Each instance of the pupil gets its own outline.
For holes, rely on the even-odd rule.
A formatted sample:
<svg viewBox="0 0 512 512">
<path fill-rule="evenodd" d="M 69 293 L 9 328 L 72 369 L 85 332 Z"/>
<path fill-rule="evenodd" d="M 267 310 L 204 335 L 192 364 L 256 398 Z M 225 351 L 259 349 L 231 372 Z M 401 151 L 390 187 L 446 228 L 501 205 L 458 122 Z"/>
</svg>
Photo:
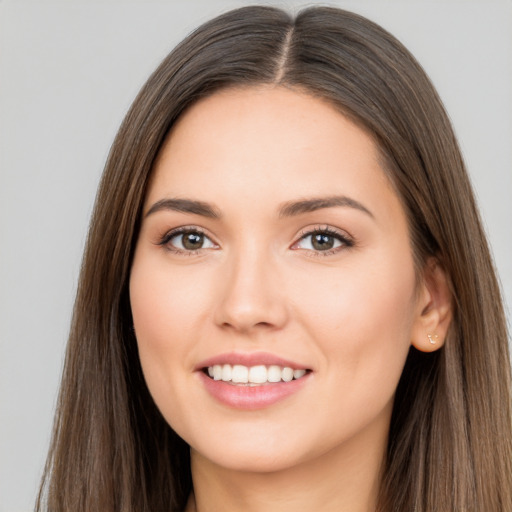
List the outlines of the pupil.
<svg viewBox="0 0 512 512">
<path fill-rule="evenodd" d="M 334 238 L 328 235 L 319 233 L 313 236 L 312 244 L 315 249 L 320 250 L 326 250 L 331 249 L 334 245 Z"/>
<path fill-rule="evenodd" d="M 197 233 L 188 233 L 183 236 L 183 244 L 184 248 L 191 250 L 198 249 L 203 245 L 204 235 Z"/>
</svg>

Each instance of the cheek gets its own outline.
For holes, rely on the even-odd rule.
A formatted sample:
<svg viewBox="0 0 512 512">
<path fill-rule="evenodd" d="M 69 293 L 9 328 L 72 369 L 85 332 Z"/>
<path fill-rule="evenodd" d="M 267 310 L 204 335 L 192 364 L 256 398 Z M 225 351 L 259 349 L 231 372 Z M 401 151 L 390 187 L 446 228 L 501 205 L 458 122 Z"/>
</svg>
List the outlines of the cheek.
<svg viewBox="0 0 512 512">
<path fill-rule="evenodd" d="M 381 269 L 374 267 L 369 271 L 370 265 L 351 266 L 337 271 L 318 273 L 304 273 L 301 280 L 295 279 L 296 287 L 293 293 L 297 307 L 301 310 L 301 317 L 308 320 L 317 333 L 329 338 L 339 336 L 347 342 L 361 338 L 362 333 L 374 330 L 393 331 L 396 339 L 410 330 L 415 304 L 415 276 L 412 264 L 407 263 L 399 268 L 381 263 Z"/>
<path fill-rule="evenodd" d="M 141 366 L 151 395 L 165 417 L 169 419 L 171 403 L 173 410 L 179 409 L 179 397 L 185 394 L 183 388 L 188 385 L 187 376 L 192 374 L 192 370 L 197 359 L 194 352 L 201 327 L 208 309 L 202 302 L 201 285 L 193 275 L 177 270 L 171 272 L 158 258 L 144 257 L 137 258 L 137 253 L 130 275 L 130 301 Z M 183 369 L 190 370 L 183 373 Z"/>
<path fill-rule="evenodd" d="M 410 344 L 411 331 L 415 313 L 415 273 L 412 261 L 404 257 L 386 258 L 381 255 L 377 258 L 343 268 L 336 272 L 315 273 L 314 279 L 310 274 L 299 283 L 294 293 L 297 298 L 297 317 L 309 334 L 311 339 L 315 339 L 322 353 L 324 364 L 330 368 L 333 381 L 340 375 L 345 379 L 344 388 L 357 389 L 369 395 L 384 387 L 386 395 L 392 394 L 401 374 Z"/>
<path fill-rule="evenodd" d="M 319 419 L 319 424 L 332 426 L 321 430 L 325 442 L 335 442 L 341 435 L 349 437 L 373 424 L 379 424 L 384 432 L 388 427 L 394 394 L 409 350 L 411 326 L 414 308 L 414 269 L 402 269 L 402 274 L 393 274 L 393 279 L 380 277 L 381 273 L 358 272 L 354 267 L 350 272 L 342 273 L 336 278 L 322 280 L 318 274 L 314 284 L 309 278 L 295 293 L 301 302 L 297 306 L 297 315 L 309 334 L 308 338 L 315 341 L 321 363 L 319 375 L 322 374 L 322 390 L 311 404 L 307 414 Z M 311 289 L 316 290 L 323 289 L 322 293 L 312 293 Z"/>
<path fill-rule="evenodd" d="M 200 272 L 184 272 L 179 269 L 169 269 L 167 265 L 158 258 L 147 258 L 141 257 L 139 261 L 136 257 L 132 268 L 130 282 L 130 302 L 138 340 L 148 340 L 154 350 L 171 351 L 179 349 L 181 339 L 188 339 L 193 335 L 197 336 L 197 329 L 208 310 L 208 306 L 205 300 L 208 293 L 205 289 L 205 282 Z"/>
</svg>

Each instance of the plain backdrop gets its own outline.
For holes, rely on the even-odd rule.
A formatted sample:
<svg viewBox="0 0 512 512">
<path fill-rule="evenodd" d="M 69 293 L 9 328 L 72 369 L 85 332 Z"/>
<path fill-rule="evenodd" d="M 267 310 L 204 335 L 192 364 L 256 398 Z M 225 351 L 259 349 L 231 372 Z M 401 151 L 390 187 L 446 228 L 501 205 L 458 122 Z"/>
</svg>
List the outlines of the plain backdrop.
<svg viewBox="0 0 512 512">
<path fill-rule="evenodd" d="M 28 512 L 32 508 L 49 441 L 53 412 L 84 240 L 99 177 L 118 125 L 143 81 L 174 45 L 200 23 L 228 9 L 249 2 L 221 0 L 194 0 L 161 2 L 112 0 L 95 1 L 0 1 L 0 512 Z M 328 4 L 352 9 L 383 25 L 406 44 L 424 66 L 440 92 L 452 119 L 474 184 L 509 307 L 512 301 L 512 1 L 393 1 L 333 1 Z M 296 9 L 305 2 L 270 2 L 264 3 Z"/>
</svg>

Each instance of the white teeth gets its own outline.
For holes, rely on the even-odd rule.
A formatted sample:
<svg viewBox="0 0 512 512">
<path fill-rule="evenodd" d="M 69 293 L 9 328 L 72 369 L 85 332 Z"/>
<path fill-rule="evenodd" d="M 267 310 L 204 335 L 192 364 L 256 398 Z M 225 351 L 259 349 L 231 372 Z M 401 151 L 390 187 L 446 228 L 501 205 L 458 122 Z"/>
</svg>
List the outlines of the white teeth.
<svg viewBox="0 0 512 512">
<path fill-rule="evenodd" d="M 282 371 L 281 367 L 274 365 L 273 365 L 268 368 L 268 381 L 271 382 L 280 382 L 281 380 Z"/>
<path fill-rule="evenodd" d="M 293 377 L 296 379 L 298 379 L 305 375 L 306 371 L 302 369 L 298 369 L 300 370 L 294 370 L 293 373 Z"/>
<path fill-rule="evenodd" d="M 213 379 L 216 380 L 221 380 L 222 376 L 222 366 L 220 365 L 214 365 L 213 368 Z"/>
<path fill-rule="evenodd" d="M 305 369 L 293 369 L 289 367 L 282 367 L 275 365 L 266 366 L 260 365 L 249 367 L 241 365 L 233 365 L 225 364 L 223 365 L 215 365 L 207 368 L 208 375 L 215 380 L 221 380 L 225 382 L 230 382 L 240 384 L 263 384 L 267 382 L 272 383 L 283 382 L 289 382 L 295 379 L 299 379 L 307 373 Z"/>
<path fill-rule="evenodd" d="M 250 367 L 249 372 L 248 378 L 249 382 L 254 383 L 265 383 L 267 380 L 267 370 L 265 366 L 261 365 L 257 366 Z"/>
<path fill-rule="evenodd" d="M 288 367 L 284 367 L 282 373 L 282 380 L 286 382 L 291 382 L 289 381 L 293 380 L 293 369 Z"/>
<path fill-rule="evenodd" d="M 222 381 L 230 381 L 232 378 L 232 369 L 231 365 L 226 364 L 222 366 L 222 370 L 221 377 Z"/>
<path fill-rule="evenodd" d="M 232 374 L 231 379 L 233 383 L 248 383 L 248 379 L 249 371 L 248 367 L 240 365 L 234 365 L 232 368 Z M 230 365 L 226 365 L 224 366 L 228 366 Z"/>
</svg>

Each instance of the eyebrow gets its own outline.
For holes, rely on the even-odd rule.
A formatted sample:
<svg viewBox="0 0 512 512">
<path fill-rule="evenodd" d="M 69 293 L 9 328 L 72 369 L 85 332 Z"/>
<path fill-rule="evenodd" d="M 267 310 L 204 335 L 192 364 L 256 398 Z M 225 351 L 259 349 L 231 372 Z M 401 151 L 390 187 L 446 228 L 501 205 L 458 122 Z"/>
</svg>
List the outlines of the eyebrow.
<svg viewBox="0 0 512 512">
<path fill-rule="evenodd" d="M 284 204 L 279 210 L 279 217 L 285 217 L 294 216 L 323 209 L 335 207 L 348 207 L 356 209 L 374 218 L 373 214 L 361 203 L 347 196 L 340 196 L 333 196 L 305 199 L 297 201 L 291 201 Z"/>
<path fill-rule="evenodd" d="M 167 198 L 158 201 L 151 206 L 145 216 L 146 217 L 156 212 L 164 210 L 169 210 L 194 214 L 210 218 L 218 219 L 222 216 L 217 209 L 208 203 L 196 200 L 172 198 Z"/>
<path fill-rule="evenodd" d="M 373 214 L 364 205 L 357 201 L 346 196 L 329 196 L 285 202 L 278 210 L 280 218 L 285 217 L 291 217 L 323 209 L 335 207 L 348 207 L 356 209 L 374 218 Z M 164 210 L 169 210 L 193 214 L 215 219 L 221 218 L 222 216 L 219 210 L 214 206 L 206 202 L 188 199 L 170 198 L 165 198 L 154 203 L 148 211 L 145 216 L 146 217 L 156 212 Z"/>
</svg>

